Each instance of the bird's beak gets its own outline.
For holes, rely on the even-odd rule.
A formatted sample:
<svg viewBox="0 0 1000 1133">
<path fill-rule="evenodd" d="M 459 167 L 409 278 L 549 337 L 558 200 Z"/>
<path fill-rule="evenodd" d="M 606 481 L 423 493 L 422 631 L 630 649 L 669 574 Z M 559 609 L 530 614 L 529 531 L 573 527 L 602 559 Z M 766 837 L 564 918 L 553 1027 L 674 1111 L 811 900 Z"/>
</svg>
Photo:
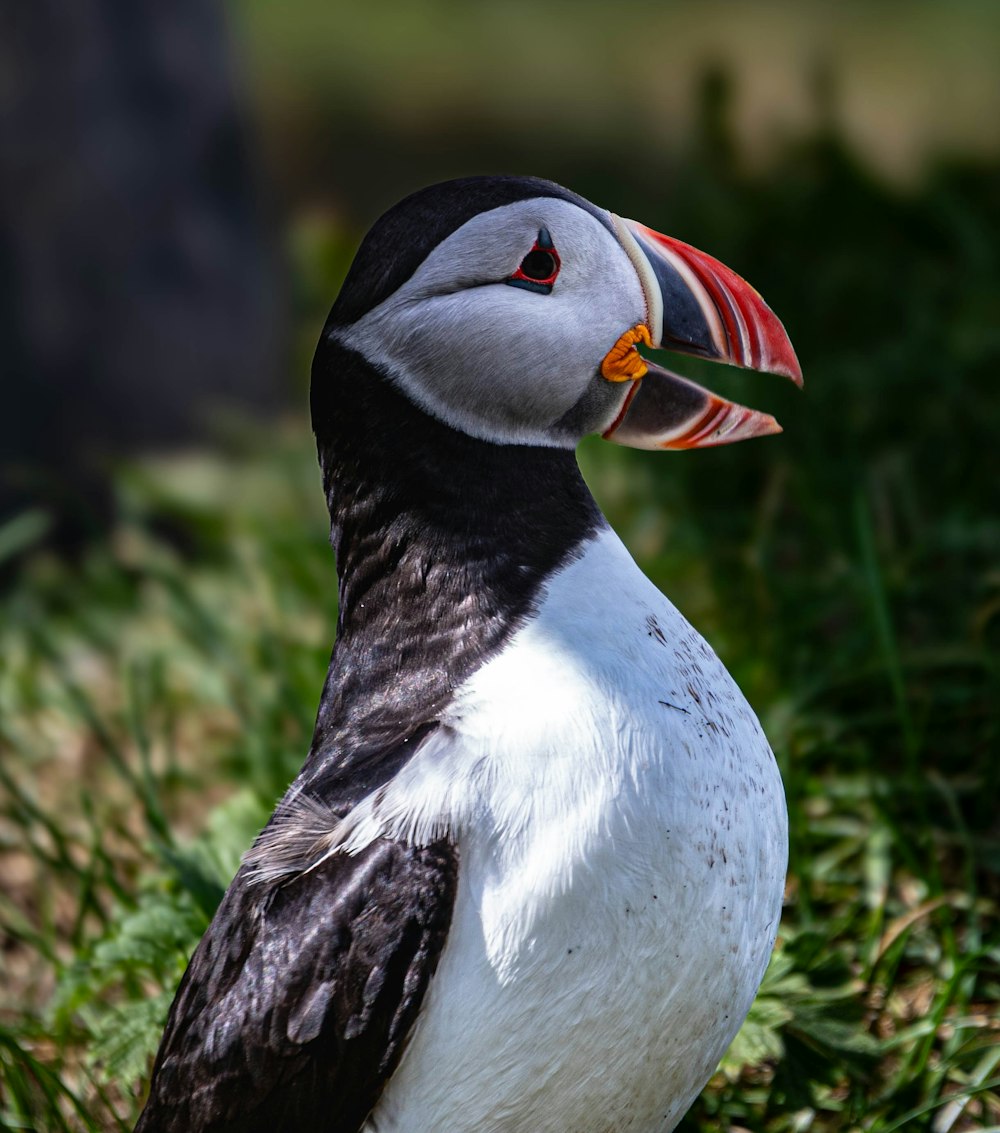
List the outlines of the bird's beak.
<svg viewBox="0 0 1000 1133">
<path fill-rule="evenodd" d="M 802 374 L 792 346 L 780 321 L 751 286 L 717 260 L 680 241 L 660 234 L 644 225 L 612 215 L 618 235 L 639 276 L 646 297 L 648 322 L 625 331 L 606 356 L 600 371 L 607 380 L 628 384 L 616 415 L 602 435 L 616 443 L 646 449 L 680 449 L 713 446 L 782 431 L 773 417 L 729 401 L 640 357 L 635 349 L 639 343 L 758 371 L 780 374 L 802 386 Z"/>
</svg>

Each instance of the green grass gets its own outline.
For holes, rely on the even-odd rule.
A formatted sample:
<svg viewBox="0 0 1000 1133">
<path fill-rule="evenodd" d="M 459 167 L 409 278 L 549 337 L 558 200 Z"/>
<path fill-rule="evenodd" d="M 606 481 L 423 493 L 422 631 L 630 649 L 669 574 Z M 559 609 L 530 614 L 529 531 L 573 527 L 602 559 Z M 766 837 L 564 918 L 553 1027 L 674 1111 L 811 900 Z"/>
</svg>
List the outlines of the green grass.
<svg viewBox="0 0 1000 1133">
<path fill-rule="evenodd" d="M 1000 431 L 1000 253 L 995 239 L 1000 170 L 943 168 L 916 195 L 890 193 L 825 138 L 765 179 L 747 179 L 724 167 L 676 186 L 672 228 L 746 271 L 787 322 L 808 379 L 804 395 L 773 381 L 690 367 L 717 388 L 777 413 L 785 436 L 709 453 L 655 456 L 588 442 L 581 460 L 598 497 L 645 569 L 713 642 L 759 712 L 782 767 L 791 816 L 791 868 L 780 945 L 750 1019 L 683 1130 L 892 1132 L 1000 1129 L 1000 528 L 995 447 Z M 332 640 L 336 593 L 319 482 L 306 423 L 295 419 L 279 430 L 231 429 L 219 453 L 121 470 L 119 523 L 72 564 L 34 547 L 46 518 L 33 512 L 0 529 L 0 555 L 21 557 L 0 615 L 0 1130 L 128 1129 L 173 988 L 239 857 L 304 757 Z M 296 232 L 296 292 L 303 341 L 310 338 L 343 268 L 344 236 L 314 223 Z M 651 187 L 636 186 L 630 213 L 658 223 Z"/>
</svg>

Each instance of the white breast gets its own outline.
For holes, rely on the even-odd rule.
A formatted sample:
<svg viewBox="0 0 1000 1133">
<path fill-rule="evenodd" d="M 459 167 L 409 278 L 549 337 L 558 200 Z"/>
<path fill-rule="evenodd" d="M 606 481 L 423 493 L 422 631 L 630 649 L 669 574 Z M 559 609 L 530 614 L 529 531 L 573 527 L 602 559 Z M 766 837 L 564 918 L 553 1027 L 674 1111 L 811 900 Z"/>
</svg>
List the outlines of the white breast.
<svg viewBox="0 0 1000 1133">
<path fill-rule="evenodd" d="M 459 690 L 442 732 L 369 807 L 361 807 L 343 833 L 349 846 L 383 833 L 429 839 L 447 829 L 460 848 L 460 881 L 452 928 L 409 1046 L 367 1127 L 380 1133 L 611 1133 L 671 1130 L 707 1080 L 746 1014 L 763 974 L 777 931 L 786 863 L 786 816 L 782 786 L 769 746 L 749 706 L 711 649 L 640 572 L 614 533 L 605 531 L 550 582 L 535 618 Z"/>
</svg>

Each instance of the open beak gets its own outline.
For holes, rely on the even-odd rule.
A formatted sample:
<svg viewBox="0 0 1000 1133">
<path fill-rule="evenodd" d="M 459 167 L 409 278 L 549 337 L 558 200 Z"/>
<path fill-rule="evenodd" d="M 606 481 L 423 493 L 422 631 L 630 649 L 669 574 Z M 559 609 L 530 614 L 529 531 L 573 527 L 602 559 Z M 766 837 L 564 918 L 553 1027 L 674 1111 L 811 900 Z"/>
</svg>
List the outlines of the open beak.
<svg viewBox="0 0 1000 1133">
<path fill-rule="evenodd" d="M 630 382 L 615 417 L 602 436 L 627 446 L 651 449 L 708 447 L 782 431 L 772 416 L 735 404 L 685 378 L 643 360 L 635 350 L 639 343 L 758 371 L 780 374 L 802 386 L 802 375 L 794 350 L 780 321 L 751 286 L 717 260 L 684 243 L 612 214 L 617 233 L 639 276 L 646 297 L 648 321 L 624 333 L 605 358 L 600 371 L 608 381 Z"/>
</svg>

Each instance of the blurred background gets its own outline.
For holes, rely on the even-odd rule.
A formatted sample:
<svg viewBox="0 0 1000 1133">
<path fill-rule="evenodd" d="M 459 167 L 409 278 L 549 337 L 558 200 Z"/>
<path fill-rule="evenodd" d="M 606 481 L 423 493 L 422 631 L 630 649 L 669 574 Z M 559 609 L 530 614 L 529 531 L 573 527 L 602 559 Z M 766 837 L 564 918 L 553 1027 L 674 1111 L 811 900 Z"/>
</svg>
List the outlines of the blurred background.
<svg viewBox="0 0 1000 1133">
<path fill-rule="evenodd" d="M 750 279 L 785 322 L 805 372 L 806 388 L 682 360 L 678 368 L 721 392 L 778 416 L 783 436 L 718 450 L 657 456 L 586 442 L 580 460 L 596 496 L 646 571 L 710 639 L 757 708 L 783 768 L 792 824 L 791 867 L 780 947 L 749 1021 L 684 1130 L 998 1130 L 1000 1125 L 1000 5 L 991 2 L 669 3 L 386 1 L 378 5 L 266 0 L 79 0 L 70 8 L 38 0 L 0 9 L 0 1130 L 130 1129 L 176 980 L 244 850 L 304 758 L 335 625 L 334 566 L 307 415 L 308 366 L 320 329 L 362 233 L 385 207 L 421 184 L 480 171 L 540 174 L 706 250 Z"/>
</svg>

